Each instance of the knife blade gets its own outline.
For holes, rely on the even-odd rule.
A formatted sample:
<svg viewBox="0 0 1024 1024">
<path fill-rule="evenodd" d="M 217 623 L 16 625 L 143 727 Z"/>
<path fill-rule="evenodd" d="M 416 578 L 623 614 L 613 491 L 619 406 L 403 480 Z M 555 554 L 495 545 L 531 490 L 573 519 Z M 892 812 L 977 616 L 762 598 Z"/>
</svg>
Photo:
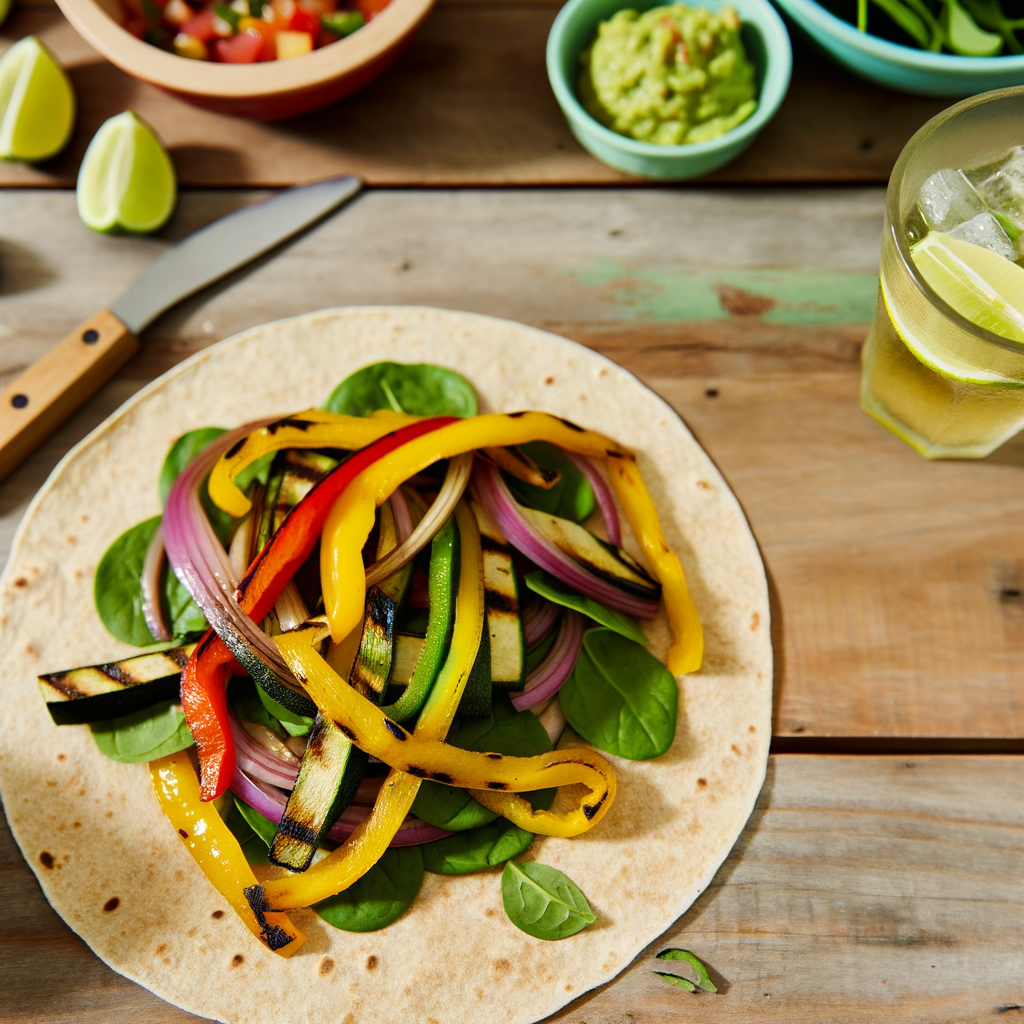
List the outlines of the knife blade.
<svg viewBox="0 0 1024 1024">
<path fill-rule="evenodd" d="M 0 480 L 5 477 L 140 349 L 136 335 L 173 305 L 261 256 L 337 208 L 361 189 L 361 180 L 349 175 L 285 190 L 265 201 L 240 209 L 191 234 L 154 259 L 132 285 L 110 305 L 74 330 L 0 393 Z"/>
</svg>

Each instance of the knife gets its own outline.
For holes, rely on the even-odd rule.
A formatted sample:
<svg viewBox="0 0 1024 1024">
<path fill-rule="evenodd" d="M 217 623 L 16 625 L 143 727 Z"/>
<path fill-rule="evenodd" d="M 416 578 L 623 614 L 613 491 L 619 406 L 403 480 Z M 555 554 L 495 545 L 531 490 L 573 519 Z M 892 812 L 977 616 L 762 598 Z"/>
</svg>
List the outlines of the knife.
<svg viewBox="0 0 1024 1024">
<path fill-rule="evenodd" d="M 139 350 L 138 334 L 169 307 L 257 258 L 334 210 L 361 189 L 361 179 L 350 175 L 285 190 L 267 200 L 229 214 L 175 244 L 151 262 L 136 281 L 111 305 L 80 325 L 0 394 L 0 479 L 4 478 Z"/>
</svg>

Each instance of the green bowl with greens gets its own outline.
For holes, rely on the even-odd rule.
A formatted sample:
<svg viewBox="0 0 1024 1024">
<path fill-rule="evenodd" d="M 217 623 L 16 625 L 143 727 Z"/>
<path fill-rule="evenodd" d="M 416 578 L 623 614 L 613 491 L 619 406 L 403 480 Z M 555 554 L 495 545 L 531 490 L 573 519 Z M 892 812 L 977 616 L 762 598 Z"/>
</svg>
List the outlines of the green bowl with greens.
<svg viewBox="0 0 1024 1024">
<path fill-rule="evenodd" d="M 793 61 L 788 33 L 779 15 L 766 0 L 730 0 L 742 23 L 740 33 L 746 56 L 754 64 L 758 106 L 746 120 L 716 138 L 681 144 L 666 144 L 643 141 L 617 133 L 593 118 L 580 101 L 577 81 L 580 70 L 580 57 L 593 41 L 600 25 L 621 10 L 631 9 L 642 12 L 665 4 L 665 0 L 569 0 L 554 21 L 547 43 L 547 71 L 554 94 L 576 139 L 599 160 L 617 169 L 637 176 L 663 180 L 683 180 L 703 176 L 730 162 L 748 147 L 776 112 L 788 88 Z M 691 7 L 701 6 L 715 13 L 725 5 L 719 0 L 691 0 Z"/>
<path fill-rule="evenodd" d="M 931 52 L 896 41 L 902 37 L 909 44 L 912 37 L 901 32 L 876 4 L 870 4 L 868 26 L 870 32 L 881 31 L 891 38 L 859 31 L 854 23 L 857 7 L 855 0 L 829 0 L 829 8 L 811 0 L 775 0 L 777 5 L 799 29 L 837 62 L 867 80 L 895 90 L 925 95 L 959 97 L 1024 84 L 1024 54 L 1001 56 L 966 56 L 954 53 Z M 901 0 L 902 8 L 918 7 Z M 845 14 L 852 20 L 846 20 L 838 14 Z"/>
</svg>

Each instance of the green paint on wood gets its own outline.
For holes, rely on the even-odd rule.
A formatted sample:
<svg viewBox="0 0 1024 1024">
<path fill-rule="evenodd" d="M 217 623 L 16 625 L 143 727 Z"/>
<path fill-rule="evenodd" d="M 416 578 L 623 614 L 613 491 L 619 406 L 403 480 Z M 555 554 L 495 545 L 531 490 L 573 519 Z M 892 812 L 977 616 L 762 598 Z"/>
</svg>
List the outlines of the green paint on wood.
<svg viewBox="0 0 1024 1024">
<path fill-rule="evenodd" d="M 862 323 L 872 320 L 878 289 L 878 275 L 806 268 L 639 270 L 607 261 L 596 261 L 588 270 L 565 272 L 586 288 L 598 290 L 602 298 L 618 307 L 623 319 L 653 322 L 718 319 L 733 315 L 757 315 L 767 322 L 806 325 Z"/>
</svg>

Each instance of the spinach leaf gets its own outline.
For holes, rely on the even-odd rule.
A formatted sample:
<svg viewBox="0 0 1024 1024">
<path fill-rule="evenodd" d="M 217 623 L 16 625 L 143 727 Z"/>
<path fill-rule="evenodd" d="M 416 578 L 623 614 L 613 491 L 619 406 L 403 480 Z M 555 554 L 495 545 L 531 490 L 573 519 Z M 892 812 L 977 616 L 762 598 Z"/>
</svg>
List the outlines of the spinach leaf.
<svg viewBox="0 0 1024 1024">
<path fill-rule="evenodd" d="M 549 737 L 537 717 L 531 711 L 517 712 L 506 694 L 495 692 L 491 714 L 477 719 L 457 719 L 446 741 L 463 749 L 501 753 L 511 756 L 532 756 L 550 751 L 552 747 Z M 494 820 L 498 816 L 475 801 L 467 790 L 426 781 L 422 784 L 410 812 L 430 823 L 450 831 L 462 831 L 478 827 Z M 524 795 L 534 807 L 548 808 L 554 797 L 554 789 L 547 789 Z"/>
<path fill-rule="evenodd" d="M 552 940 L 564 938 L 575 934 L 596 920 L 585 898 L 577 886 L 562 871 L 534 862 L 510 861 L 505 864 L 501 885 L 504 908 L 511 922 L 523 931 L 537 938 Z"/>
<path fill-rule="evenodd" d="M 246 860 L 250 865 L 268 863 L 268 845 L 251 827 L 241 813 L 240 807 L 245 805 L 236 797 L 222 815 L 224 822 L 238 841 Z"/>
<path fill-rule="evenodd" d="M 268 849 L 271 845 L 279 827 L 236 796 L 235 803 L 238 811 L 246 822 Z"/>
<path fill-rule="evenodd" d="M 185 722 L 184 714 L 176 707 L 174 702 L 169 701 L 114 719 L 93 723 L 91 728 L 98 747 L 109 758 L 126 763 L 146 762 L 184 749 L 192 745 L 194 741 Z"/>
<path fill-rule="evenodd" d="M 538 570 L 526 575 L 525 580 L 527 586 L 530 590 L 552 602 L 577 611 L 644 647 L 648 642 L 647 637 L 637 623 L 620 612 L 609 608 L 582 594 L 543 570 Z"/>
<path fill-rule="evenodd" d="M 712 993 L 717 993 L 718 989 L 712 981 L 705 965 L 696 955 L 689 951 L 678 948 L 670 948 L 656 955 L 659 960 L 681 960 L 690 964 L 696 974 L 697 980 L 696 985 L 703 990 Z M 655 973 L 674 984 L 686 983 L 679 987 L 688 987 L 690 991 L 695 991 L 693 984 L 680 976 L 655 971 Z"/>
<path fill-rule="evenodd" d="M 179 437 L 173 444 L 164 461 L 158 481 L 158 487 L 161 503 L 165 505 L 172 486 L 179 475 L 196 456 L 211 443 L 226 432 L 226 428 L 214 427 L 205 427 L 190 431 Z"/>
<path fill-rule="evenodd" d="M 266 728 L 283 742 L 287 735 L 282 728 L 281 723 L 268 712 L 253 690 L 260 691 L 260 687 L 254 685 L 245 685 L 250 681 L 242 679 L 232 681 L 230 689 L 230 703 L 240 719 Z"/>
<path fill-rule="evenodd" d="M 511 858 L 524 852 L 532 842 L 534 835 L 502 817 L 493 822 L 480 827 L 460 832 L 421 846 L 425 869 L 434 873 L 449 875 L 459 875 L 498 866 Z"/>
<path fill-rule="evenodd" d="M 291 711 L 272 698 L 262 687 L 255 685 L 256 694 L 263 707 L 279 724 L 282 729 L 290 736 L 304 736 L 310 733 L 314 719 Z"/>
<path fill-rule="evenodd" d="M 586 632 L 581 653 L 570 677 L 559 692 L 562 710 L 571 726 L 594 746 L 611 754 L 634 760 L 654 759 L 669 750 L 675 735 L 678 701 L 678 689 L 675 679 L 655 657 L 637 644 L 606 628 L 596 628 Z"/>
<path fill-rule="evenodd" d="M 698 987 L 682 976 L 675 975 L 667 972 L 653 971 L 654 975 L 655 974 L 671 985 L 682 988 L 690 992 L 696 992 Z"/>
<path fill-rule="evenodd" d="M 467 380 L 454 371 L 431 364 L 405 364 L 389 362 L 379 362 L 360 369 L 341 382 L 332 393 L 324 407 L 328 411 L 356 416 L 367 416 L 378 410 L 389 410 L 424 416 L 447 415 L 465 417 L 476 415 L 478 407 L 475 392 Z"/>
<path fill-rule="evenodd" d="M 547 442 L 537 441 L 519 445 L 520 449 L 541 467 L 560 470 L 561 478 L 552 488 L 548 489 L 526 483 L 506 474 L 505 478 L 513 493 L 521 503 L 538 510 L 577 522 L 583 522 L 595 509 L 595 498 L 589 482 L 567 455 L 557 447 Z"/>
<path fill-rule="evenodd" d="M 226 432 L 225 428 L 213 427 L 203 427 L 186 433 L 175 441 L 164 461 L 158 482 L 158 488 L 162 504 L 165 504 L 174 482 L 187 465 L 211 443 Z M 204 509 L 219 539 L 225 543 L 230 535 L 234 520 L 212 502 L 205 481 L 200 490 L 200 498 Z M 268 453 L 244 469 L 235 480 L 235 485 L 244 492 L 254 479 L 260 479 L 265 485 L 274 453 Z"/>
<path fill-rule="evenodd" d="M 414 900 L 421 886 L 424 872 L 422 855 L 419 846 L 405 847 L 389 847 L 373 867 L 346 890 L 314 905 L 312 909 L 329 924 L 342 930 L 354 932 L 370 932 L 386 927 L 401 916 Z"/>
<path fill-rule="evenodd" d="M 94 579 L 94 600 L 100 619 L 111 634 L 118 639 L 138 647 L 150 646 L 156 642 L 149 631 L 142 613 L 141 577 L 146 551 L 160 520 L 159 516 L 145 521 L 126 531 L 111 544 L 99 562 Z M 163 571 L 163 595 L 169 614 L 168 626 L 175 638 L 183 638 L 191 634 L 205 631 L 208 627 L 202 612 L 174 574 L 166 566 Z"/>
</svg>

